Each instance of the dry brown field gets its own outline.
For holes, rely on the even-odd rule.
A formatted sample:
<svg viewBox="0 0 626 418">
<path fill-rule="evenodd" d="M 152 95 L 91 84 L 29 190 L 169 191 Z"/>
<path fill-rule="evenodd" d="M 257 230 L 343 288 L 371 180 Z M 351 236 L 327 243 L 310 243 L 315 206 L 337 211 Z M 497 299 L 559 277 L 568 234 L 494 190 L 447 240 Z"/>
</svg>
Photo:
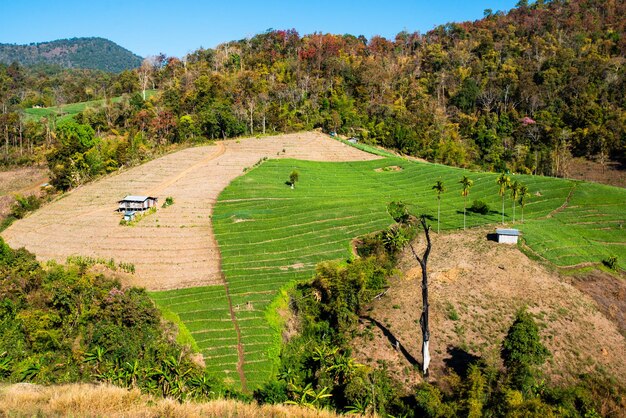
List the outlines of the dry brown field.
<svg viewBox="0 0 626 418">
<path fill-rule="evenodd" d="M 268 137 L 221 141 L 215 145 L 190 148 L 171 154 L 76 189 L 14 224 L 2 233 L 2 237 L 14 248 L 25 247 L 43 261 L 52 260 L 64 263 L 68 256 L 77 255 L 104 258 L 135 265 L 135 274 L 124 275 L 125 284 L 143 286 L 150 290 L 162 290 L 222 283 L 218 248 L 212 232 L 211 214 L 218 195 L 234 178 L 243 174 L 244 168 L 252 166 L 262 158 L 289 158 L 320 161 L 358 161 L 378 158 L 316 132 L 309 132 Z M 120 226 L 121 215 L 117 211 L 117 201 L 130 194 L 159 196 L 159 210 L 131 226 Z M 175 204 L 164 209 L 160 206 L 169 195 L 174 199 Z"/>
<path fill-rule="evenodd" d="M 485 239 L 491 228 L 480 228 L 461 232 L 432 234 L 432 251 L 428 264 L 429 275 L 431 379 L 435 381 L 445 378 L 447 366 L 461 374 L 469 362 L 482 358 L 493 364 L 499 364 L 501 343 L 514 319 L 516 311 L 525 306 L 536 317 L 543 342 L 552 354 L 543 367 L 546 377 L 554 383 L 574 383 L 582 373 L 614 377 L 622 388 L 626 388 L 626 340 L 617 323 L 606 316 L 593 298 L 577 289 L 572 277 L 562 275 L 530 259 L 515 246 L 504 245 Z M 373 366 L 383 360 L 395 376 L 409 386 L 422 380 L 418 367 L 413 366 L 412 362 L 422 363 L 420 320 L 421 309 L 421 269 L 408 250 L 404 252 L 399 266 L 404 274 L 394 279 L 386 295 L 373 303 L 367 316 L 375 321 L 364 320 L 361 326 L 364 335 L 352 341 L 357 361 Z M 398 350 L 394 345 L 396 339 L 402 348 Z"/>
</svg>

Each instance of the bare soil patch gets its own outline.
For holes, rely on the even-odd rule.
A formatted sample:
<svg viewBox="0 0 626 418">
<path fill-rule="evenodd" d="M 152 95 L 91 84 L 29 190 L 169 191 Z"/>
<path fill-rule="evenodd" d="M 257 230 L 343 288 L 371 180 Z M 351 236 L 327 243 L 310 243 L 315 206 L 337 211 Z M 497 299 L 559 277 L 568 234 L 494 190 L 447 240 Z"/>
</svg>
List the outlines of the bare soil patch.
<svg viewBox="0 0 626 418">
<path fill-rule="evenodd" d="M 385 166 L 387 167 L 383 167 L 375 169 L 376 172 L 380 172 L 395 171 L 402 171 L 403 168 L 399 166 Z"/>
<path fill-rule="evenodd" d="M 626 336 L 626 278 L 622 277 L 618 278 L 604 272 L 596 270 L 586 274 L 575 276 L 572 282 L 573 286 L 590 296 L 597 304 L 602 313 L 608 318 L 615 322 L 622 335 Z"/>
<path fill-rule="evenodd" d="M 216 145 L 191 148 L 180 151 L 76 189 L 9 227 L 2 235 L 13 248 L 24 247 L 36 254 L 39 259 L 63 262 L 71 255 L 112 258 L 117 262 L 134 263 L 136 270 L 135 275 L 125 275 L 124 284 L 146 287 L 152 291 L 223 283 L 220 271 L 220 254 L 212 230 L 211 214 L 218 195 L 232 180 L 243 174 L 243 169 L 252 166 L 262 158 L 290 158 L 321 161 L 349 161 L 370 160 L 380 158 L 351 147 L 322 134 L 310 132 L 269 137 L 220 141 Z M 118 200 L 129 194 L 138 195 L 154 195 L 160 197 L 159 206 L 168 195 L 174 198 L 174 205 L 163 208 L 131 227 L 119 225 L 121 215 L 115 211 Z"/>
<path fill-rule="evenodd" d="M 617 162 L 609 161 L 603 166 L 601 163 L 583 158 L 575 158 L 570 162 L 567 177 L 606 184 L 619 187 L 626 187 L 626 168 Z"/>
<path fill-rule="evenodd" d="M 458 233 L 433 235 L 433 248 L 429 262 L 431 347 L 431 379 L 438 380 L 444 376 L 446 366 L 462 373 L 468 362 L 480 358 L 498 365 L 500 345 L 518 309 L 525 306 L 535 315 L 540 326 L 542 339 L 553 355 L 543 367 L 548 379 L 556 383 L 573 381 L 581 373 L 597 373 L 614 376 L 622 386 L 626 386 L 626 341 L 615 323 L 606 317 L 596 302 L 569 283 L 570 279 L 562 277 L 529 259 L 514 246 L 501 245 L 487 240 L 486 236 L 491 230 L 482 229 Z M 417 383 L 422 379 L 418 370 L 422 360 L 419 321 L 421 309 L 421 269 L 407 252 L 400 263 L 404 275 L 393 280 L 387 294 L 373 303 L 367 316 L 373 320 L 363 319 L 361 326 L 362 335 L 353 342 L 355 355 L 360 362 L 372 365 L 384 361 L 396 376 L 408 386 Z"/>
</svg>

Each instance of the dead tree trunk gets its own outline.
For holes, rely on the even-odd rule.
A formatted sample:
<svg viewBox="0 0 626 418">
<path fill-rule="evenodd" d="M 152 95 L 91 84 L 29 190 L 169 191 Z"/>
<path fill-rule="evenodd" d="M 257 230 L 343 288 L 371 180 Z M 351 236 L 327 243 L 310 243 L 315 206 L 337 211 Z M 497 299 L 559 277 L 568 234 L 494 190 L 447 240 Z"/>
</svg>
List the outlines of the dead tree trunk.
<svg viewBox="0 0 626 418">
<path fill-rule="evenodd" d="M 425 218 L 421 216 L 421 223 L 426 237 L 427 245 L 423 255 L 420 257 L 415 250 L 412 244 L 410 246 L 414 256 L 420 265 L 422 272 L 422 297 L 423 307 L 420 319 L 420 325 L 422 332 L 423 342 L 422 346 L 423 362 L 423 370 L 424 376 L 428 376 L 428 370 L 430 361 L 429 346 L 429 314 L 428 291 L 428 284 L 427 263 L 429 254 L 431 250 L 431 240 L 429 234 L 430 226 L 426 224 Z"/>
</svg>

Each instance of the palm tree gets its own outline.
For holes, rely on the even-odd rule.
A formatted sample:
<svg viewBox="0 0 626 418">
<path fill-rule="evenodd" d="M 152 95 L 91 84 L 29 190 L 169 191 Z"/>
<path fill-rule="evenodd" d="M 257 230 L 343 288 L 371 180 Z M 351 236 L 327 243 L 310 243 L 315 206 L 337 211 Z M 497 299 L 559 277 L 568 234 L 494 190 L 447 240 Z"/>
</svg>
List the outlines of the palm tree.
<svg viewBox="0 0 626 418">
<path fill-rule="evenodd" d="M 473 181 L 466 176 L 463 176 L 461 180 L 459 182 L 462 186 L 462 190 L 461 194 L 464 198 L 464 231 L 466 228 L 466 203 L 467 197 L 469 194 L 470 189 L 473 185 Z"/>
<path fill-rule="evenodd" d="M 521 184 L 516 180 L 517 181 L 514 181 L 510 187 L 511 191 L 511 197 L 513 201 L 513 222 L 515 222 L 515 205 L 516 201 L 519 197 L 520 187 Z"/>
<path fill-rule="evenodd" d="M 502 223 L 504 226 L 504 198 L 505 192 L 510 186 L 510 178 L 504 173 L 502 173 L 498 178 L 496 182 L 500 187 L 499 192 L 500 197 L 501 195 L 502 201 Z"/>
<path fill-rule="evenodd" d="M 437 223 L 438 221 L 437 229 L 437 233 L 439 233 L 440 229 L 440 202 L 441 196 L 445 191 L 446 190 L 444 184 L 441 180 L 439 180 L 432 186 L 432 190 L 434 190 L 437 194 L 438 204 L 438 208 Z"/>
<path fill-rule="evenodd" d="M 519 191 L 519 202 L 522 209 L 522 217 L 521 221 L 523 224 L 524 220 L 524 208 L 526 201 L 527 198 L 531 196 L 529 192 L 528 188 L 525 184 L 521 183 L 520 182 Z"/>
</svg>

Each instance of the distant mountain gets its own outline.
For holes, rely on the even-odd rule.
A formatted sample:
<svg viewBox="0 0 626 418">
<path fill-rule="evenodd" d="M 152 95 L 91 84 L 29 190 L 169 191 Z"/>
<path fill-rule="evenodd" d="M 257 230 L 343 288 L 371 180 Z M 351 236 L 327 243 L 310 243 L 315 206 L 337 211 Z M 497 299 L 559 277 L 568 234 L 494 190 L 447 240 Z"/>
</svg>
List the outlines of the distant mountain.
<svg viewBox="0 0 626 418">
<path fill-rule="evenodd" d="M 27 45 L 0 44 L 0 63 L 8 63 L 17 62 L 25 66 L 41 64 L 50 64 L 59 65 L 66 68 L 72 68 L 95 69 L 110 72 L 120 72 L 124 70 L 139 67 L 142 61 L 141 57 L 109 40 L 96 37 L 80 38 L 64 39 L 47 42 L 35 43 Z"/>
</svg>

